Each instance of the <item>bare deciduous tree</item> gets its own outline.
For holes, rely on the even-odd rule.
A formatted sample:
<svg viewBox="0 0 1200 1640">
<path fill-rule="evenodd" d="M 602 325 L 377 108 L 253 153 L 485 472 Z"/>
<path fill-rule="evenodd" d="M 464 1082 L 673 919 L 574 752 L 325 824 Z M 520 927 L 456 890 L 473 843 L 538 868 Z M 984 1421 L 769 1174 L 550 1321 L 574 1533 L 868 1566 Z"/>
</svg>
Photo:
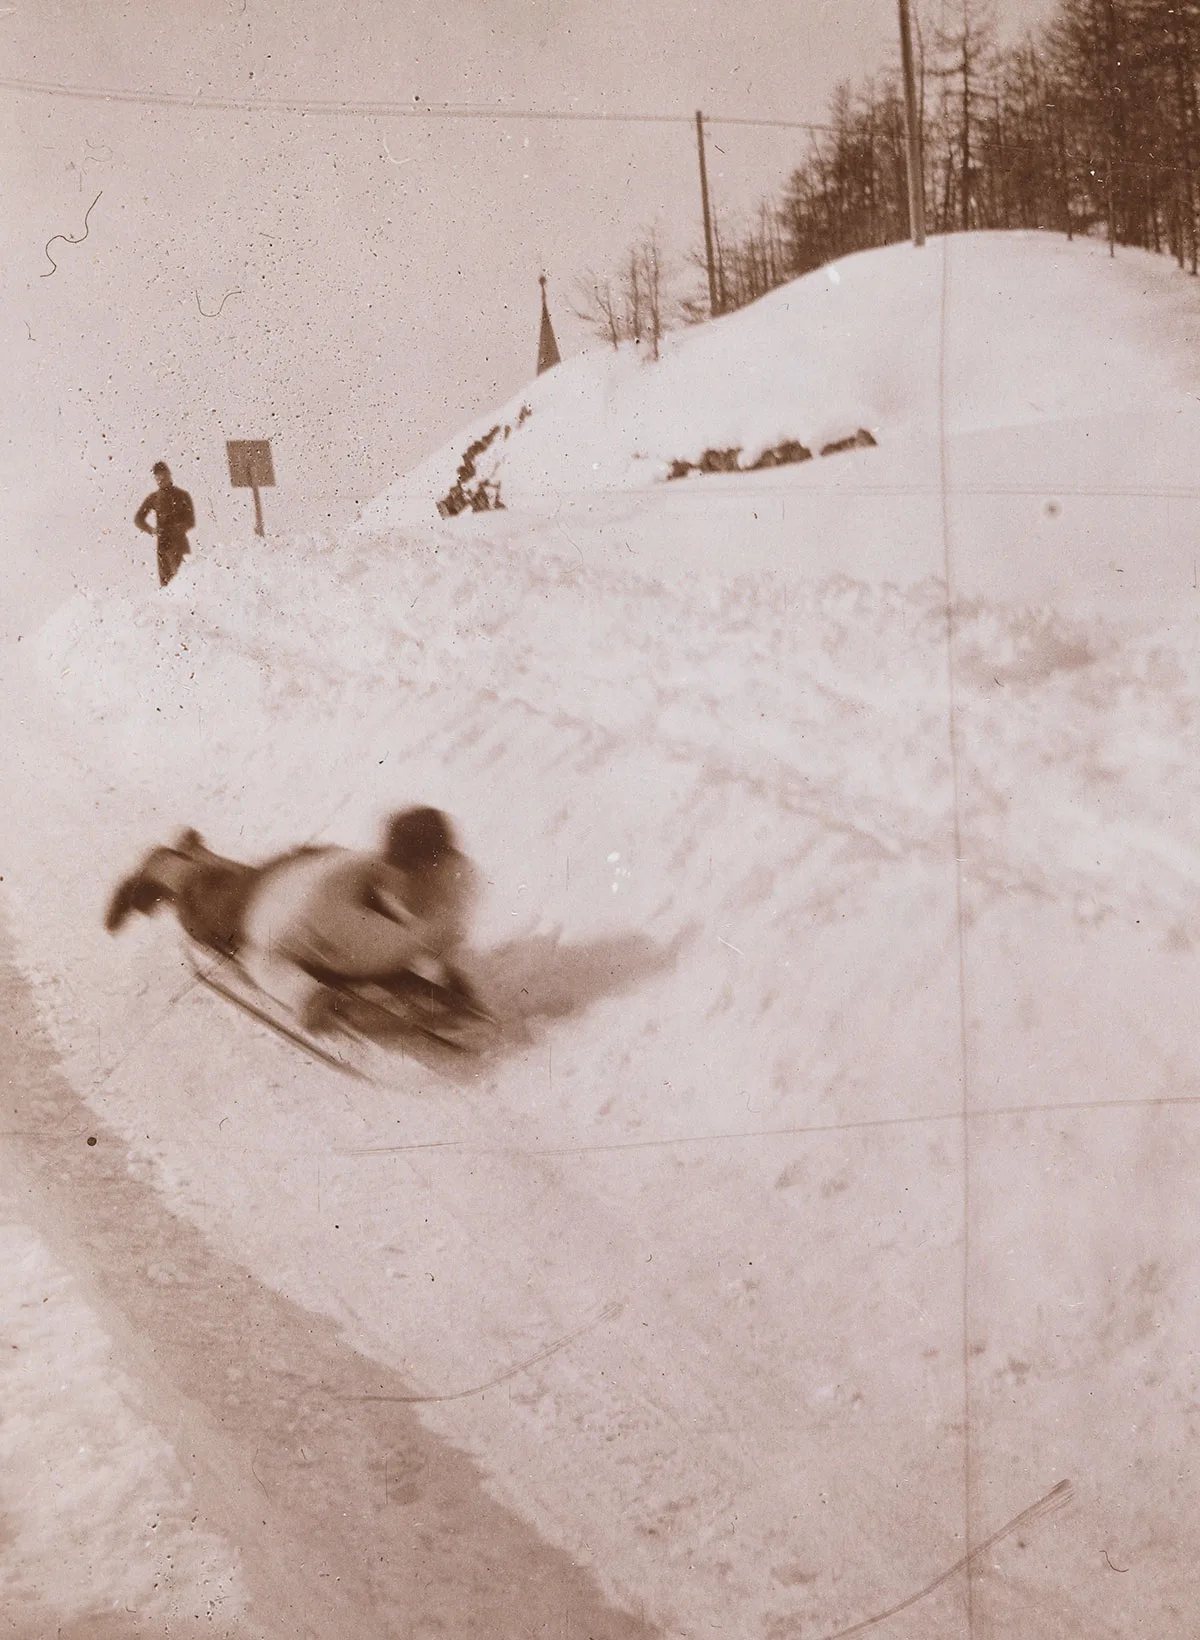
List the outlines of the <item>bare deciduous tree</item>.
<svg viewBox="0 0 1200 1640">
<path fill-rule="evenodd" d="M 615 349 L 624 341 L 649 344 L 650 356 L 656 361 L 660 356 L 662 338 L 670 324 L 670 300 L 667 275 L 656 224 L 644 229 L 625 254 L 620 273 L 598 276 L 590 272 L 576 280 L 572 311 Z"/>
<path fill-rule="evenodd" d="M 570 304 L 573 313 L 616 349 L 623 338 L 623 305 L 620 294 L 611 276 L 598 276 L 590 271 L 575 279 L 574 297 Z"/>
</svg>

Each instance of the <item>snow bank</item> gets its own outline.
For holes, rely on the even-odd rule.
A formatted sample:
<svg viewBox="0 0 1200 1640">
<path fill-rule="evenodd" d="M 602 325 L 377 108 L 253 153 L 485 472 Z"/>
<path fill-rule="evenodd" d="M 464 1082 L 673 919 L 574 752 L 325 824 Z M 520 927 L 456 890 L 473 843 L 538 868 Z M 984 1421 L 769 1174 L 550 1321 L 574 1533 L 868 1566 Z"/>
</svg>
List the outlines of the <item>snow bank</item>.
<svg viewBox="0 0 1200 1640">
<path fill-rule="evenodd" d="M 699 462 L 705 450 L 739 450 L 745 468 L 771 448 L 795 440 L 814 453 L 865 428 L 884 446 L 915 428 L 939 426 L 951 434 L 1156 407 L 1200 386 L 1200 366 L 1188 344 L 1196 329 L 1191 296 L 1167 259 L 1129 250 L 1112 259 L 1098 242 L 1031 232 L 1002 232 L 931 240 L 921 253 L 906 244 L 864 252 L 813 272 L 716 323 L 667 336 L 659 363 L 648 362 L 633 345 L 595 349 L 547 373 L 392 486 L 362 514 L 366 528 L 399 527 L 414 521 L 451 490 L 467 450 L 490 437 L 489 447 L 470 462 L 474 483 L 497 487 L 505 505 L 530 506 L 581 492 L 641 488 L 664 481 L 674 461 Z"/>
<path fill-rule="evenodd" d="M 162 600 L 73 599 L 35 640 L 44 671 L 80 726 L 150 792 L 174 791 L 177 816 L 259 849 L 329 829 L 330 773 L 354 770 L 349 833 L 394 800 L 416 795 L 399 755 L 452 715 L 479 735 L 516 708 L 636 746 L 648 762 L 706 767 L 734 786 L 770 790 L 774 803 L 859 836 L 890 857 L 938 856 L 946 849 L 953 804 L 948 755 L 947 644 L 953 642 L 961 730 L 958 822 L 972 871 L 1002 885 L 1049 888 L 1119 916 L 1150 896 L 1162 912 L 1185 909 L 1200 860 L 1198 836 L 1180 818 L 1200 811 L 1200 775 L 1189 752 L 1200 682 L 1194 645 L 1186 638 L 981 601 L 958 606 L 949 633 L 943 584 L 874 585 L 835 575 L 817 583 L 697 570 L 682 583 L 585 564 L 548 539 L 456 539 L 302 540 L 269 556 L 198 560 Z M 373 756 L 383 737 L 396 749 L 389 767 Z M 456 784 L 448 766 L 439 788 Z"/>
<path fill-rule="evenodd" d="M 507 1392 L 425 1408 L 429 1424 L 479 1457 L 499 1494 L 601 1572 L 612 1595 L 686 1631 L 736 1609 L 742 1633 L 767 1635 L 800 1615 L 846 1616 L 840 1583 L 763 1582 L 762 1565 L 785 1562 L 797 1473 L 839 1501 L 805 1530 L 815 1566 L 842 1566 L 844 1535 L 881 1507 L 877 1541 L 898 1559 L 952 1524 L 880 1499 L 864 1480 L 882 1441 L 902 1465 L 955 1464 L 954 1395 L 923 1380 L 922 1351 L 953 1361 L 953 1317 L 943 1319 L 947 1165 L 937 1135 L 855 1141 L 828 1177 L 804 1151 L 780 1161 L 788 1130 L 956 1109 L 953 851 L 979 904 L 1058 905 L 1077 928 L 1145 921 L 1184 948 L 1200 937 L 1199 652 L 1183 640 L 990 603 L 959 608 L 948 633 L 943 586 L 728 574 L 698 566 L 680 578 L 579 560 L 550 528 L 300 543 L 267 556 L 196 560 L 162 598 L 73 601 L 40 634 L 37 658 L 67 715 L 49 808 L 90 806 L 89 850 L 62 861 L 51 834 L 9 839 L 22 956 L 75 1080 L 156 1172 L 167 1199 L 274 1287 L 341 1322 L 355 1345 L 404 1370 L 419 1393 L 453 1393 L 588 1327 L 548 1372 Z M 478 975 L 517 1033 L 507 1055 L 455 1092 L 419 1064 L 362 1103 L 189 991 L 167 926 L 152 922 L 106 942 L 98 915 L 110 882 L 174 824 L 197 823 L 217 847 L 252 856 L 305 837 L 367 842 L 389 807 L 420 799 L 448 806 L 491 883 L 479 930 Z M 832 1206 L 850 1156 L 888 1260 Z M 947 681 L 954 646 L 959 800 L 956 841 Z M 837 1331 L 861 1311 L 878 1346 L 869 1359 Z M 950 1422 L 931 1433 L 911 1409 L 929 1395 Z M 738 1160 L 697 1136 L 745 1133 Z"/>
</svg>

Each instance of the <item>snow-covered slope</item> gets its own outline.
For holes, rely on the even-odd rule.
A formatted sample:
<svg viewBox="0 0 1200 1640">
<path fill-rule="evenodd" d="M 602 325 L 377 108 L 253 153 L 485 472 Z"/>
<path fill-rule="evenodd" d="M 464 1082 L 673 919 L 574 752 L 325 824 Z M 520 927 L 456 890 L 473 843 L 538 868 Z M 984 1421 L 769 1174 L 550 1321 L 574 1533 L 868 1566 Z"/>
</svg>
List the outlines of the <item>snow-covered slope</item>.
<svg viewBox="0 0 1200 1640">
<path fill-rule="evenodd" d="M 1167 260 L 1128 252 L 1112 260 L 1103 244 L 1034 233 L 965 235 L 954 241 L 953 281 L 943 284 L 940 248 L 899 245 L 850 257 L 773 292 L 746 310 L 664 340 L 662 360 L 653 366 L 633 344 L 592 350 L 549 372 L 394 485 L 363 514 L 368 527 L 407 522 L 451 491 L 466 453 L 492 435 L 492 443 L 472 456 L 469 486 L 496 485 L 504 505 L 547 504 L 580 493 L 639 488 L 665 481 L 674 461 L 699 463 L 705 451 L 740 451 L 740 466 L 751 467 L 766 451 L 793 440 L 815 454 L 863 429 L 910 461 L 905 435 L 932 429 L 951 434 L 1152 409 L 1200 385 L 1195 304 Z M 871 463 L 876 483 L 895 478 L 897 464 L 885 453 Z"/>
<path fill-rule="evenodd" d="M 1200 1492 L 1173 1457 L 1195 1433 L 1183 1377 L 1197 1316 L 1192 1127 L 1171 1109 L 1200 1083 L 1194 1004 L 1200 916 L 1200 654 L 1193 617 L 1129 620 L 1122 578 L 1179 599 L 1192 578 L 1186 445 L 1196 294 L 1161 262 L 1012 234 L 858 257 L 680 342 L 657 369 L 601 354 L 567 364 L 529 389 L 530 415 L 502 446 L 504 497 L 593 490 L 561 504 L 397 529 L 393 509 L 454 479 L 453 450 L 401 483 L 350 540 L 226 544 L 141 601 L 77 597 L 42 630 L 5 754 L 4 882 L 21 954 L 72 1078 L 178 1209 L 265 1282 L 340 1323 L 355 1346 L 408 1375 L 430 1426 L 477 1457 L 494 1491 L 667 1634 L 821 1635 L 871 1616 L 928 1583 L 976 1542 L 1070 1475 L 1080 1507 L 993 1550 L 974 1598 L 996 1632 L 1051 1639 L 1195 1608 L 1190 1536 Z M 474 962 L 509 1027 L 506 1049 L 476 1068 L 403 1061 L 387 1090 L 340 1084 L 191 987 L 164 922 L 108 940 L 98 922 L 106 890 L 147 844 L 186 822 L 243 857 L 309 837 L 365 844 L 388 809 L 420 799 L 448 807 L 488 881 Z M 870 426 L 878 445 L 780 470 L 646 484 L 654 464 L 722 445 L 819 438 L 840 422 Z M 1113 465 L 1151 449 L 1177 517 L 1163 529 L 1113 498 Z M 911 1634 L 961 1634 L 961 1583 L 916 1608 Z M 1141 1556 L 1139 1576 L 1095 1584 L 1100 1542 Z M 1050 598 L 1068 561 L 1103 612 Z M 1158 1383 L 1154 1426 L 1129 1433 L 1130 1405 Z M 1025 460 L 1036 479 L 1004 489 L 996 471 Z M 1147 530 L 1153 574 L 1132 549 Z"/>
</svg>

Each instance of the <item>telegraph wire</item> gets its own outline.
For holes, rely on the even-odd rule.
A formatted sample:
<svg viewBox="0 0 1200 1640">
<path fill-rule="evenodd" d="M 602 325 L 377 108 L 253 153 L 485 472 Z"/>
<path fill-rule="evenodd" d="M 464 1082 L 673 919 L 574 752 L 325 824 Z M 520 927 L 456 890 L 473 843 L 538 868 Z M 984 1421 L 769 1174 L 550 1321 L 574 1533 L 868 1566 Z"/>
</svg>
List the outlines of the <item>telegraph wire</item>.
<svg viewBox="0 0 1200 1640">
<path fill-rule="evenodd" d="M 692 126 L 695 115 L 652 113 L 610 113 L 601 111 L 518 109 L 497 105 L 457 104 L 426 104 L 417 99 L 407 102 L 218 97 L 207 95 L 140 91 L 126 88 L 106 89 L 0 76 L 0 89 L 78 100 L 234 112 L 260 112 L 343 116 L 347 117 L 535 121 L 617 124 L 672 124 Z M 833 130 L 828 124 L 761 117 L 704 115 L 705 125 L 781 128 L 813 132 Z"/>
<path fill-rule="evenodd" d="M 695 115 L 511 108 L 499 105 L 400 103 L 380 101 L 323 100 L 272 98 L 236 98 L 194 94 L 145 92 L 126 88 L 100 88 L 0 77 L 0 90 L 68 99 L 141 106 L 232 112 L 427 120 L 444 119 L 487 121 L 589 123 L 615 126 L 636 124 L 693 126 Z M 839 128 L 829 123 L 753 116 L 713 115 L 703 115 L 705 129 L 716 126 L 777 129 L 837 135 Z M 1033 152 L 1045 146 L 1038 140 L 1006 136 L 1003 140 L 981 136 L 974 145 L 978 151 Z M 1182 173 L 1186 168 L 1175 161 L 1121 160 L 1116 169 L 1154 174 Z M 1072 147 L 1067 156 L 1077 164 L 1087 165 L 1088 154 Z"/>
</svg>

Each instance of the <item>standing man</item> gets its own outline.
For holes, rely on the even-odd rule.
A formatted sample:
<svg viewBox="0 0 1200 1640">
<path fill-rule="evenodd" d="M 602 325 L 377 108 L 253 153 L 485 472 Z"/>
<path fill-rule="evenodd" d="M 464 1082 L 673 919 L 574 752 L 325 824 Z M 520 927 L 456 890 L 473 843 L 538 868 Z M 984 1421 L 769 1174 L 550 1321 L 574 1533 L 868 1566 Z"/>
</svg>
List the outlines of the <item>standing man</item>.
<svg viewBox="0 0 1200 1640">
<path fill-rule="evenodd" d="M 187 533 L 195 524 L 193 502 L 187 492 L 173 485 L 167 463 L 159 461 L 152 470 L 159 487 L 143 501 L 134 518 L 135 525 L 144 532 L 157 534 L 157 555 L 160 586 L 166 586 L 177 572 L 190 549 Z M 147 522 L 148 513 L 154 511 L 155 523 L 153 529 Z"/>
</svg>

